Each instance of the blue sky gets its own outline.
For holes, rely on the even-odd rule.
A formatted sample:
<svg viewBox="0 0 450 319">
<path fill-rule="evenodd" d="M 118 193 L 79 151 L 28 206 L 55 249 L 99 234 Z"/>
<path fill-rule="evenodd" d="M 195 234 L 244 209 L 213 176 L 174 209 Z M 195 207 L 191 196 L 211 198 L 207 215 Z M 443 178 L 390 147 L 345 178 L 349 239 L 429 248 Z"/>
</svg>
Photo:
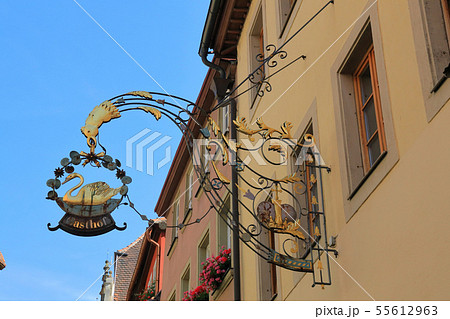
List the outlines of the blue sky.
<svg viewBox="0 0 450 319">
<path fill-rule="evenodd" d="M 6 260 L 7 268 L 0 272 L 0 300 L 76 300 L 102 273 L 102 268 L 107 257 L 132 242 L 145 231 L 146 224 L 129 207 L 122 207 L 112 214 L 119 226 L 126 221 L 129 228 L 123 232 L 114 231 L 97 237 L 86 238 L 73 236 L 62 231 L 51 232 L 45 227 L 49 221 L 55 227 L 63 214 L 55 203 L 45 199 L 48 189 L 46 183 L 63 157 L 67 157 L 71 150 L 87 151 L 86 140 L 79 131 L 87 116 L 94 106 L 117 95 L 136 90 L 163 91 L 73 0 L 48 1 L 16 1 L 0 1 L 0 88 L 2 104 L 1 146 L 0 169 L 1 174 L 0 227 L 0 249 Z M 199 44 L 209 4 L 207 0 L 185 1 L 139 0 L 122 1 L 114 0 L 78 0 L 79 4 L 168 92 L 195 101 L 207 70 L 198 55 Z M 178 130 L 166 120 L 156 122 L 150 114 L 127 112 L 119 119 L 101 127 L 101 141 L 111 155 L 125 163 L 125 141 L 145 128 L 170 136 L 173 156 L 180 138 Z M 138 210 L 150 217 L 155 217 L 153 210 L 169 167 L 167 164 L 151 176 L 126 166 L 126 171 L 133 179 L 129 193 Z M 86 174 L 95 178 L 114 181 L 114 174 L 104 169 L 92 169 Z M 79 300 L 96 300 L 101 287 L 100 280 Z"/>
</svg>

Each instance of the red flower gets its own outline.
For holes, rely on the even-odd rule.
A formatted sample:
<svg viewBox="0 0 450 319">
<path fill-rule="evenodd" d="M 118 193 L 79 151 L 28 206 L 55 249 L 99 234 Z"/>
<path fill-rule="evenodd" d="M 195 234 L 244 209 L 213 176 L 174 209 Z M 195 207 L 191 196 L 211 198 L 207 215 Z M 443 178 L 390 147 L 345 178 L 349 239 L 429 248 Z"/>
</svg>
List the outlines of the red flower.
<svg viewBox="0 0 450 319">
<path fill-rule="evenodd" d="M 142 293 L 138 295 L 138 299 L 141 301 L 146 301 L 150 300 L 154 298 L 156 293 L 155 285 L 156 285 L 155 281 L 153 281 L 148 288 L 143 291 Z"/>
<path fill-rule="evenodd" d="M 184 296 L 182 300 L 185 301 L 205 301 L 209 300 L 209 296 L 207 288 L 203 285 L 197 287 L 193 290 L 184 292 Z"/>
<path fill-rule="evenodd" d="M 206 260 L 203 264 L 203 270 L 199 276 L 200 282 L 205 285 L 208 291 L 212 291 L 218 288 L 223 281 L 223 277 L 226 272 L 231 266 L 231 256 L 230 258 L 231 249 L 225 250 L 223 246 L 221 251 L 220 251 L 218 256 L 212 256 Z"/>
</svg>

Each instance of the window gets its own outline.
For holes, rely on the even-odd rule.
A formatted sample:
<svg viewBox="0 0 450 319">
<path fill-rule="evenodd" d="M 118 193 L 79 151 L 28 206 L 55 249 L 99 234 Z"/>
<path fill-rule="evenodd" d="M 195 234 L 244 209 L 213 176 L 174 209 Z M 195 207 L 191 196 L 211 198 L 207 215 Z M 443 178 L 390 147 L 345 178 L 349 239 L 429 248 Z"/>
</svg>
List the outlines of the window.
<svg viewBox="0 0 450 319">
<path fill-rule="evenodd" d="M 280 22 L 280 30 L 281 28 L 280 37 L 284 32 L 285 30 L 293 8 L 296 2 L 296 0 L 280 0 L 279 2 Z"/>
<path fill-rule="evenodd" d="M 198 178 L 196 176 L 194 181 L 198 182 L 198 187 L 194 193 L 196 198 L 199 198 L 203 194 L 202 190 L 210 191 L 211 185 L 208 181 L 208 177 L 210 173 L 210 163 L 211 157 L 210 152 L 207 145 L 208 141 L 203 138 L 199 138 L 201 139 L 196 139 L 194 145 L 193 164 L 195 168 Z M 194 179 L 194 174 L 192 178 Z"/>
<path fill-rule="evenodd" d="M 277 282 L 276 265 L 274 264 L 270 264 L 270 269 L 269 273 L 270 277 L 270 288 L 271 300 L 275 298 L 277 293 Z M 275 245 L 275 237 L 274 232 L 270 231 L 269 232 L 269 246 L 271 249 L 276 250 Z"/>
<path fill-rule="evenodd" d="M 423 13 L 425 20 L 426 37 L 428 54 L 430 58 L 432 77 L 434 86 L 431 91 L 437 91 L 445 78 L 443 73 L 445 68 L 449 65 L 450 60 L 449 39 L 450 35 L 449 2 L 448 0 L 423 0 Z"/>
<path fill-rule="evenodd" d="M 265 301 L 271 300 L 276 297 L 277 291 L 277 284 L 276 265 L 268 262 L 260 257 L 259 260 L 259 269 L 260 293 L 260 300 Z M 275 250 L 275 236 L 273 232 L 263 229 L 259 236 L 259 240 L 266 245 Z"/>
<path fill-rule="evenodd" d="M 152 266 L 153 268 L 150 275 L 148 279 L 147 286 L 148 289 L 152 284 L 153 283 L 155 283 L 155 288 L 157 293 L 159 288 L 159 284 L 157 281 L 158 277 L 157 276 L 157 266 L 158 260 L 156 259 L 154 264 Z"/>
<path fill-rule="evenodd" d="M 377 5 L 369 8 L 357 22 L 349 33 L 331 68 L 332 73 L 336 72 L 332 85 L 336 126 L 336 136 L 338 144 L 338 153 L 340 161 L 342 192 L 346 222 L 350 219 L 367 200 L 399 160 L 399 155 L 396 141 L 390 102 L 383 47 L 378 16 Z"/>
<path fill-rule="evenodd" d="M 260 300 L 265 301 L 273 300 L 276 296 L 277 292 L 277 282 L 276 265 L 268 262 L 262 258 L 258 258 L 259 262 L 259 271 L 260 293 Z M 259 236 L 259 241 L 272 249 L 276 250 L 275 245 L 275 234 L 263 227 Z M 266 200 L 271 202 L 271 195 Z"/>
<path fill-rule="evenodd" d="M 182 224 L 186 225 L 189 221 L 192 215 L 192 204 L 194 189 L 193 191 L 194 183 L 194 171 L 193 167 L 189 167 L 186 172 L 185 181 L 186 187 L 184 197 L 184 215 L 182 220 Z M 184 227 L 182 230 L 184 231 Z"/>
<path fill-rule="evenodd" d="M 202 175 L 209 172 L 209 166 L 210 154 L 208 148 L 208 140 L 203 138 L 199 138 L 194 140 L 193 155 L 193 164 L 197 170 L 199 170 Z"/>
<path fill-rule="evenodd" d="M 314 245 L 314 241 L 318 239 L 314 236 L 315 228 L 319 222 L 318 218 L 311 212 L 316 212 L 320 210 L 318 206 L 318 191 L 317 168 L 313 167 L 315 165 L 318 154 L 314 154 L 314 149 L 306 147 L 298 147 L 293 154 L 294 158 L 293 161 L 294 165 L 293 169 L 293 173 L 298 172 L 297 176 L 304 177 L 304 185 L 299 184 L 293 188 L 293 192 L 296 196 L 296 202 L 295 209 L 298 216 L 300 216 L 300 212 L 308 218 L 300 217 L 300 228 L 305 237 L 305 241 L 299 239 L 297 242 L 299 246 L 299 249 L 297 253 L 297 258 L 306 258 L 308 252 L 306 243 L 311 241 L 311 245 Z M 305 140 L 308 134 L 314 136 L 313 123 L 310 121 L 298 144 L 305 145 L 309 144 L 309 141 Z"/>
<path fill-rule="evenodd" d="M 226 106 L 220 108 L 219 111 L 219 125 L 222 132 L 225 136 L 229 131 L 230 123 L 230 107 L 228 103 Z"/>
<path fill-rule="evenodd" d="M 210 172 L 209 168 L 210 152 L 209 152 L 206 139 L 202 139 L 202 143 L 200 151 L 201 157 L 201 164 L 203 168 L 205 173 L 209 173 Z"/>
<path fill-rule="evenodd" d="M 187 215 L 190 209 L 192 209 L 193 186 L 194 182 L 194 173 L 193 168 L 189 168 L 187 171 L 186 179 L 186 183 L 185 202 L 185 216 Z"/>
<path fill-rule="evenodd" d="M 171 230 L 171 243 L 168 250 L 167 255 L 170 259 L 171 258 L 175 249 L 177 245 L 178 241 L 179 228 L 177 227 L 172 227 Z M 176 199 L 174 203 L 173 202 L 172 215 L 172 225 L 176 226 L 180 224 L 179 219 L 179 193 L 177 193 L 175 197 Z"/>
<path fill-rule="evenodd" d="M 447 38 L 449 44 L 450 42 L 450 0 L 441 0 L 443 13 L 444 20 L 446 28 Z"/>
<path fill-rule="evenodd" d="M 367 172 L 374 165 L 377 160 L 386 149 L 385 143 L 384 130 L 378 87 L 378 82 L 376 76 L 376 69 L 373 45 L 369 50 L 356 72 L 354 76 L 355 95 L 361 140 L 361 145 L 364 161 L 364 171 Z"/>
<path fill-rule="evenodd" d="M 181 282 L 180 289 L 181 296 L 180 299 L 183 299 L 184 295 L 185 292 L 190 290 L 190 267 L 188 264 L 187 268 L 183 274 L 181 278 Z"/>
<path fill-rule="evenodd" d="M 172 225 L 174 225 L 174 226 L 179 224 L 179 208 L 178 193 L 176 197 L 177 199 L 173 206 L 173 211 L 172 215 L 173 215 L 172 221 Z M 174 227 L 173 229 L 172 227 L 172 243 L 178 236 L 178 227 Z"/>
<path fill-rule="evenodd" d="M 450 9 L 449 0 L 409 0 L 409 4 L 414 40 L 422 88 L 422 92 L 425 104 L 427 120 L 431 121 L 441 108 L 446 104 L 450 97 L 450 81 L 447 81 L 448 72 L 448 68 L 450 64 Z M 417 18 L 421 16 L 421 20 Z"/>
<path fill-rule="evenodd" d="M 342 111 L 344 120 L 344 132 L 346 140 L 346 159 L 349 169 L 350 193 L 357 191 L 362 183 L 378 164 L 387 149 L 385 141 L 382 111 L 382 104 L 380 100 L 374 52 L 371 24 L 367 23 L 359 37 L 357 42 L 344 64 L 338 72 L 341 80 Z"/>
<path fill-rule="evenodd" d="M 203 236 L 203 237 L 198 247 L 198 274 L 200 274 L 203 269 L 203 265 L 201 265 L 201 263 L 207 261 L 205 260 L 211 256 L 210 248 L 209 231 Z"/>
<path fill-rule="evenodd" d="M 253 108 L 257 100 L 258 96 L 258 92 L 261 90 L 262 82 L 265 77 L 265 72 L 264 67 L 258 68 L 261 64 L 260 60 L 264 59 L 264 34 L 263 21 L 262 8 L 260 7 L 256 17 L 252 28 L 250 34 L 250 53 L 250 68 L 249 72 L 254 74 L 250 79 L 249 84 L 251 87 L 254 86 L 250 93 L 251 99 L 251 104 L 250 108 Z"/>
<path fill-rule="evenodd" d="M 220 216 L 218 218 L 218 242 L 219 250 L 223 245 L 226 249 L 231 248 L 232 229 L 230 228 L 231 224 L 228 220 L 227 217 L 229 215 L 230 209 L 230 197 L 228 196 L 224 203 L 219 212 Z M 227 222 L 224 221 L 227 220 Z"/>
</svg>

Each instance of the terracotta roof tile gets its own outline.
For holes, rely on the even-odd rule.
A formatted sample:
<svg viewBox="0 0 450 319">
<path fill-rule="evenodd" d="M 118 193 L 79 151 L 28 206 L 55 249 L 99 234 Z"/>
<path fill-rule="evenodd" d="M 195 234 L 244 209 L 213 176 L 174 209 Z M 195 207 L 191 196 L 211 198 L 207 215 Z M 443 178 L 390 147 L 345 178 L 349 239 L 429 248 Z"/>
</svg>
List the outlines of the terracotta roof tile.
<svg viewBox="0 0 450 319">
<path fill-rule="evenodd" d="M 1 252 L 0 253 L 0 270 L 4 269 L 6 266 L 5 260 Z"/>
<path fill-rule="evenodd" d="M 144 233 L 133 242 L 126 247 L 117 251 L 120 253 L 123 253 L 137 244 L 141 245 L 141 241 L 145 233 Z"/>
<path fill-rule="evenodd" d="M 114 279 L 115 283 L 114 294 L 114 301 L 125 301 L 130 283 L 135 269 L 143 238 L 145 234 L 143 234 L 132 243 L 126 247 L 117 251 L 115 256 L 115 266 Z"/>
</svg>

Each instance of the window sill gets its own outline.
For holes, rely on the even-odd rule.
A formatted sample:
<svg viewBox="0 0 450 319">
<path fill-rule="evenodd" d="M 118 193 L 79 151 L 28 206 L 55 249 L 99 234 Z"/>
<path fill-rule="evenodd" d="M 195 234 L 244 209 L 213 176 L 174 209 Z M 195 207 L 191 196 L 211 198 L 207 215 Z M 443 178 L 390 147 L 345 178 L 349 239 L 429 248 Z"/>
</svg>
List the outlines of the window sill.
<svg viewBox="0 0 450 319">
<path fill-rule="evenodd" d="M 373 166 L 367 173 L 355 189 L 348 196 L 344 197 L 345 201 L 344 208 L 346 219 L 346 223 L 350 221 L 352 217 L 356 214 L 366 201 L 378 187 L 395 166 L 399 159 L 398 151 L 395 148 L 388 145 L 389 151 L 383 153 Z"/>
<path fill-rule="evenodd" d="M 167 254 L 167 255 L 170 259 L 176 246 L 178 241 L 178 236 L 173 239 Z"/>
<path fill-rule="evenodd" d="M 184 216 L 182 223 L 185 225 L 186 224 L 189 222 L 192 215 L 192 208 L 190 207 L 191 208 L 187 208 L 185 213 Z"/>
<path fill-rule="evenodd" d="M 202 196 L 204 190 L 207 191 L 211 191 L 209 190 L 204 188 L 209 188 L 208 181 L 210 173 L 209 170 L 207 173 L 206 171 L 204 177 L 200 177 L 200 181 L 199 186 L 196 192 L 195 193 L 194 197 L 197 198 L 201 197 L 201 194 Z"/>
<path fill-rule="evenodd" d="M 369 170 L 351 193 L 347 199 L 347 200 L 351 200 L 362 186 L 365 182 L 379 165 L 384 158 L 386 157 L 387 153 L 387 151 L 386 151 L 382 153 Z"/>
<path fill-rule="evenodd" d="M 257 91 L 253 93 L 255 94 L 253 95 L 252 93 L 250 99 L 249 118 L 251 123 L 255 122 L 256 124 L 255 116 L 259 107 L 264 96 L 265 95 L 262 96 L 258 95 Z M 265 88 L 261 89 L 265 92 Z M 270 82 L 270 80 L 266 81 L 269 82 Z M 265 76 L 269 76 L 268 74 Z"/>
<path fill-rule="evenodd" d="M 444 84 L 448 77 L 445 75 L 443 76 L 442 76 L 440 80 L 439 80 L 433 88 L 430 93 L 432 93 L 432 94 L 437 92 L 442 85 Z"/>
</svg>

